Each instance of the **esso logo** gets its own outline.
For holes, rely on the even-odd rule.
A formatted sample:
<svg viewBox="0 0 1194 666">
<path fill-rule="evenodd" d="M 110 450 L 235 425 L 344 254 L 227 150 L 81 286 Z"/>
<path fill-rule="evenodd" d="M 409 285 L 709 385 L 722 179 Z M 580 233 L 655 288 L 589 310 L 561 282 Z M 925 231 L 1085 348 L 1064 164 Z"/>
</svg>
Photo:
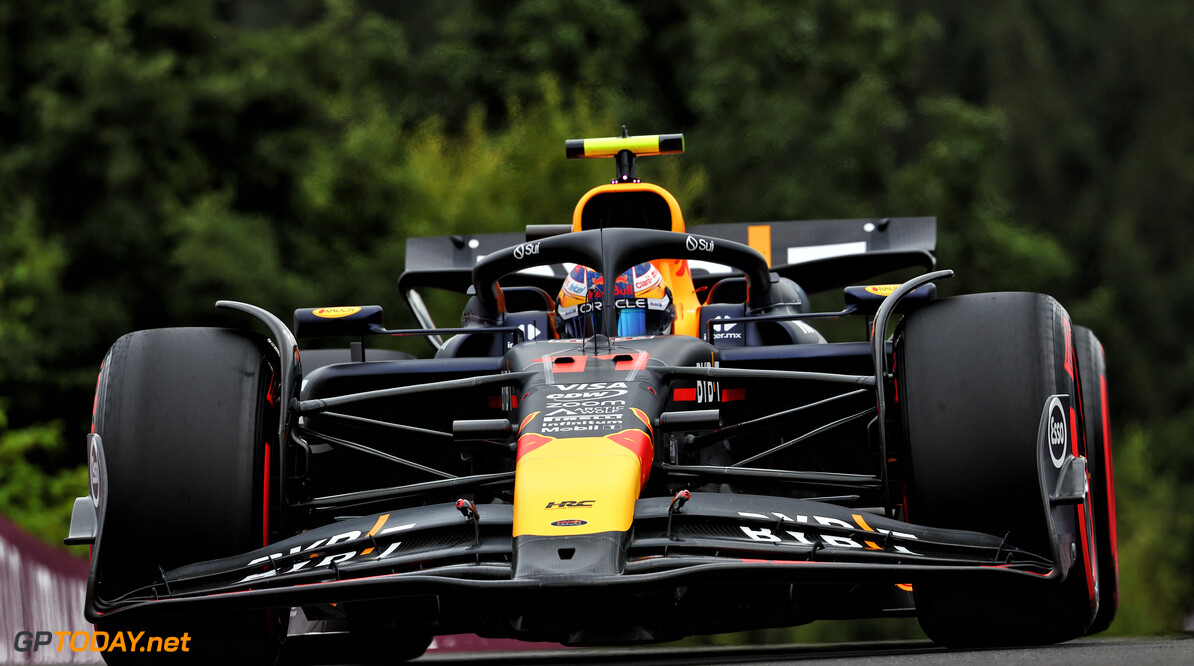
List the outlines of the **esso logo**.
<svg viewBox="0 0 1194 666">
<path fill-rule="evenodd" d="M 687 237 L 685 244 L 688 251 L 693 252 L 695 251 L 710 252 L 714 251 L 714 241 L 708 239 L 695 237 L 691 235 Z"/>
<path fill-rule="evenodd" d="M 98 449 L 99 443 L 98 436 L 91 436 L 88 448 L 88 469 L 91 499 L 94 506 L 98 508 L 101 491 L 99 453 Z"/>
<path fill-rule="evenodd" d="M 527 257 L 537 255 L 539 254 L 540 242 L 535 242 L 533 243 L 526 243 L 516 246 L 513 251 L 513 255 L 515 259 L 521 260 Z"/>
<path fill-rule="evenodd" d="M 1046 437 L 1048 441 L 1051 459 L 1055 467 L 1060 469 L 1064 463 L 1068 445 L 1068 427 L 1066 415 L 1060 399 L 1053 397 L 1048 405 L 1048 417 Z"/>
</svg>

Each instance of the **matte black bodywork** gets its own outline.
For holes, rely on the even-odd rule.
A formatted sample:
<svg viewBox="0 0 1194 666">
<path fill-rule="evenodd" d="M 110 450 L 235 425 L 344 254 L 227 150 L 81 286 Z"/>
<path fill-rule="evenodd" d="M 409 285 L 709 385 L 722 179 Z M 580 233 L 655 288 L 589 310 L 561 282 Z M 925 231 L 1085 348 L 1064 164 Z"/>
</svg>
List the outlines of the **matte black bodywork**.
<svg viewBox="0 0 1194 666">
<path fill-rule="evenodd" d="M 263 320 L 279 346 L 283 414 L 277 437 L 286 444 L 272 505 L 276 518 L 272 545 L 240 556 L 177 567 L 118 598 L 100 598 L 89 585 L 88 617 L 131 618 L 246 608 L 298 607 L 315 617 L 333 603 L 343 612 L 377 612 L 376 600 L 401 600 L 385 611 L 409 625 L 444 634 L 465 632 L 579 644 L 663 640 L 694 633 L 789 625 L 821 618 L 881 616 L 914 612 L 907 583 L 1012 579 L 1048 586 L 1067 576 L 1075 530 L 1051 527 L 1049 550 L 1024 551 L 1001 535 L 922 527 L 902 520 L 903 444 L 890 365 L 891 343 L 882 336 L 857 342 L 826 343 L 805 322 L 826 316 L 863 315 L 874 330 L 885 331 L 897 308 L 933 298 L 932 282 L 950 273 L 928 273 L 879 298 L 857 291 L 841 313 L 805 313 L 784 276 L 804 276 L 816 286 L 906 266 L 932 267 L 932 221 L 918 218 L 889 224 L 861 240 L 838 240 L 864 243 L 863 254 L 769 268 L 759 252 L 733 240 L 743 225 L 705 228 L 718 236 L 629 229 L 577 232 L 530 243 L 520 239 L 477 260 L 468 242 L 412 241 L 411 269 L 400 282 L 404 291 L 425 283 L 474 288 L 477 324 L 457 329 L 389 331 L 381 327 L 379 311 L 337 321 L 336 334 L 457 334 L 436 358 L 340 363 L 304 373 L 297 341 L 281 321 L 254 307 L 223 302 Z M 524 311 L 507 310 L 504 286 L 560 283 L 560 263 L 586 263 L 612 276 L 639 262 L 657 258 L 711 260 L 732 268 L 730 275 L 706 275 L 697 282 L 745 278 L 742 299 L 696 336 L 612 337 L 612 329 L 585 340 L 527 340 Z M 645 434 L 651 446 L 630 529 L 578 535 L 515 535 L 515 480 L 523 433 L 603 434 L 607 426 Z M 1047 512 L 1073 499 L 1081 459 L 1069 458 L 1064 466 L 1038 464 L 1042 503 Z M 94 534 L 83 526 L 72 538 L 103 552 L 104 497 L 97 496 Z M 859 221 L 805 229 L 825 237 L 864 225 Z M 536 262 L 551 265 L 551 276 L 518 272 Z M 104 475 L 102 441 L 95 437 L 96 475 Z M 1049 453 L 1043 419 L 1038 451 L 1047 464 Z M 588 500 L 581 496 L 558 498 L 575 509 Z M 613 311 L 612 290 L 606 291 L 605 311 Z M 741 325 L 742 338 L 724 335 Z"/>
</svg>

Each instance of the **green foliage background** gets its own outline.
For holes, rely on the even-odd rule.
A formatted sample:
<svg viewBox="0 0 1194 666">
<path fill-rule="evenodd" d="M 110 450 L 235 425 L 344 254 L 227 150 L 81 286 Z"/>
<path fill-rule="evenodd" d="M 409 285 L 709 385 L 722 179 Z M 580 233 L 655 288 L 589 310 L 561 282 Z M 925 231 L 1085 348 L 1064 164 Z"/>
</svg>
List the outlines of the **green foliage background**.
<svg viewBox="0 0 1194 666">
<path fill-rule="evenodd" d="M 945 292 L 1020 289 L 1051 292 L 1102 339 L 1108 353 L 1119 509 L 1122 607 L 1112 632 L 1143 633 L 1175 630 L 1194 604 L 1194 452 L 1186 444 L 1194 433 L 1194 351 L 1186 334 L 1194 291 L 1194 186 L 1194 9 L 1182 0 L 970 3 L 924 0 L 896 5 L 874 0 L 652 2 L 528 0 L 388 3 L 362 0 L 232 1 L 61 0 L 0 5 L 0 512 L 53 542 L 62 536 L 71 496 L 84 493 L 83 442 L 98 362 L 120 334 L 151 326 L 241 324 L 211 307 L 219 297 L 252 302 L 281 314 L 303 306 L 366 302 L 386 305 L 391 326 L 409 325 L 394 288 L 407 236 L 521 229 L 525 224 L 565 222 L 579 194 L 609 177 L 609 164 L 562 161 L 562 139 L 615 134 L 622 122 L 638 133 L 684 131 L 690 150 L 684 157 L 642 161 L 640 174 L 673 190 L 694 223 L 886 215 L 938 215 L 940 264 L 960 270 Z M 910 635 L 910 624 L 869 624 L 718 639 L 778 640 Z"/>
</svg>

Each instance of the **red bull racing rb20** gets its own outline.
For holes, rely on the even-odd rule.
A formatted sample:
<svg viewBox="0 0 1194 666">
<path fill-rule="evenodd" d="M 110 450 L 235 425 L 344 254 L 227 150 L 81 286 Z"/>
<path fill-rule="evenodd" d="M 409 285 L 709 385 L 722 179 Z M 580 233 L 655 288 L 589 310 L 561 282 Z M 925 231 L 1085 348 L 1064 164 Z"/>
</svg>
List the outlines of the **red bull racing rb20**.
<svg viewBox="0 0 1194 666">
<path fill-rule="evenodd" d="M 102 364 L 89 440 L 91 489 L 75 506 L 68 542 L 93 546 L 86 615 L 101 630 L 192 636 L 189 658 L 274 660 L 286 642 L 338 662 L 385 662 L 418 656 L 436 635 L 465 633 L 576 645 L 632 644 L 830 619 L 915 615 L 931 639 L 950 647 L 1055 643 L 1106 629 L 1117 608 L 1115 522 L 1103 347 L 1051 297 L 1034 293 L 983 293 L 938 298 L 937 284 L 953 274 L 935 267 L 935 219 L 916 217 L 702 225 L 691 233 L 672 194 L 636 177 L 636 158 L 683 151 L 680 134 L 567 141 L 568 157 L 615 159 L 615 179 L 582 195 L 569 224 L 529 226 L 524 232 L 410 239 L 399 288 L 423 328 L 388 330 L 378 306 L 321 307 L 296 310 L 292 325 L 249 303 L 222 301 L 216 305 L 245 314 L 246 330 L 189 328 L 136 331 L 116 341 Z M 434 288 L 467 298 L 459 326 L 436 326 L 422 297 Z M 386 336 L 421 336 L 435 350 L 423 359 L 369 345 Z M 829 342 L 821 329 L 851 319 L 855 339 Z M 829 294 L 835 308 L 813 309 L 808 294 Z M 147 655 L 105 653 L 111 662 L 135 661 Z M 342 347 L 299 349 L 319 337 Z M 875 284 L 876 277 L 899 273 L 900 282 Z"/>
</svg>

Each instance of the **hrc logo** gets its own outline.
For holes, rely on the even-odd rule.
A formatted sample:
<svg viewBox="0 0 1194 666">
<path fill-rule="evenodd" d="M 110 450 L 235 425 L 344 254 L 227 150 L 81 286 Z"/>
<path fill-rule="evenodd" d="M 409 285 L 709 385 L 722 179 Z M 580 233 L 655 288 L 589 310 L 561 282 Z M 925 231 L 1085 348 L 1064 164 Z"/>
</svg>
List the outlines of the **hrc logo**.
<svg viewBox="0 0 1194 666">
<path fill-rule="evenodd" d="M 544 509 L 563 508 L 591 508 L 596 500 L 583 500 L 581 501 L 572 501 L 548 502 Z"/>
</svg>

